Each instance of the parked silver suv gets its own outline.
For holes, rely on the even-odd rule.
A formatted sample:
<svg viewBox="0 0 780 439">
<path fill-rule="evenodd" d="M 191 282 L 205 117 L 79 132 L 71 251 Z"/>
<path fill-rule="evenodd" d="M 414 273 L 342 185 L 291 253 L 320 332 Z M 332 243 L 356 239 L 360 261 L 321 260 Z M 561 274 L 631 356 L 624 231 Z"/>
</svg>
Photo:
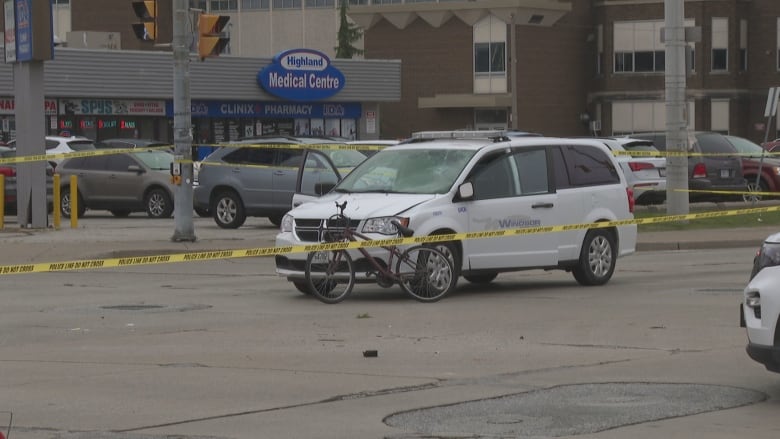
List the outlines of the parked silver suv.
<svg viewBox="0 0 780 439">
<path fill-rule="evenodd" d="M 279 225 L 283 216 L 292 208 L 294 194 L 301 184 L 301 173 L 306 170 L 306 182 L 314 185 L 312 178 L 317 179 L 318 187 L 330 188 L 367 157 L 360 151 L 341 149 L 328 149 L 327 144 L 335 145 L 333 141 L 316 138 L 279 137 L 254 138 L 235 142 L 235 146 L 218 148 L 201 162 L 198 174 L 198 182 L 193 195 L 195 212 L 203 212 L 212 216 L 219 228 L 239 228 L 245 221 L 247 216 L 266 217 L 275 225 Z M 301 148 L 301 145 L 312 145 L 312 149 Z M 288 144 L 295 147 L 283 148 Z"/>
</svg>

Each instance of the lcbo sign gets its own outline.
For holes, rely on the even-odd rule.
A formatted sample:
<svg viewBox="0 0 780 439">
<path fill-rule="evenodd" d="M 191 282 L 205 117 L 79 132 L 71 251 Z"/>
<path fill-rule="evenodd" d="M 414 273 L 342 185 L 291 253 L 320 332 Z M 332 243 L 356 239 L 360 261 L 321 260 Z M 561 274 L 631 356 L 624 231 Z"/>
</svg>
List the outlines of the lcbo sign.
<svg viewBox="0 0 780 439">
<path fill-rule="evenodd" d="M 330 65 L 330 59 L 323 53 L 309 49 L 293 49 L 278 54 L 274 57 L 273 62 L 258 73 L 257 78 L 259 85 L 273 95 L 287 99 L 301 101 L 308 101 L 324 99 L 332 96 L 339 92 L 345 85 L 344 75 L 337 69 Z"/>
</svg>

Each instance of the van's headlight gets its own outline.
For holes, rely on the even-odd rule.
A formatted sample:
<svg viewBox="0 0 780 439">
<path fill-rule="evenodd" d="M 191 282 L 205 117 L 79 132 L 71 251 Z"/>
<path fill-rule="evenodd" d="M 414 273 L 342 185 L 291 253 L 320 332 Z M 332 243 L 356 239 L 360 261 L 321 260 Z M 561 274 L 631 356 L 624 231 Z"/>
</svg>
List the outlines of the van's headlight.
<svg viewBox="0 0 780 439">
<path fill-rule="evenodd" d="M 396 221 L 406 227 L 409 223 L 409 218 L 394 217 L 383 217 L 367 219 L 362 230 L 365 233 L 377 233 L 385 235 L 396 235 L 398 231 L 396 227 L 391 221 Z"/>
<path fill-rule="evenodd" d="M 294 225 L 294 219 L 290 214 L 286 214 L 283 218 L 280 225 L 280 231 L 283 232 L 292 232 Z"/>
</svg>

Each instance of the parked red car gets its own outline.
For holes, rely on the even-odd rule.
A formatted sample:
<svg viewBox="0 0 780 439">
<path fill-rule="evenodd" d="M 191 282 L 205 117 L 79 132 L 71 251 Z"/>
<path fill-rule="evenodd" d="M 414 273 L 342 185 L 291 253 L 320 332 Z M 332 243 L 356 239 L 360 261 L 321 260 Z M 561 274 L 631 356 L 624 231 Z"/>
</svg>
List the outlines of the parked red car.
<svg viewBox="0 0 780 439">
<path fill-rule="evenodd" d="M 741 153 L 743 174 L 744 177 L 747 181 L 748 190 L 754 192 L 780 192 L 780 156 L 774 156 L 769 154 L 767 150 L 749 140 L 739 137 L 727 135 L 725 136 L 732 145 Z M 763 195 L 743 195 L 743 201 L 761 200 Z M 759 169 L 761 169 L 758 181 Z"/>
</svg>

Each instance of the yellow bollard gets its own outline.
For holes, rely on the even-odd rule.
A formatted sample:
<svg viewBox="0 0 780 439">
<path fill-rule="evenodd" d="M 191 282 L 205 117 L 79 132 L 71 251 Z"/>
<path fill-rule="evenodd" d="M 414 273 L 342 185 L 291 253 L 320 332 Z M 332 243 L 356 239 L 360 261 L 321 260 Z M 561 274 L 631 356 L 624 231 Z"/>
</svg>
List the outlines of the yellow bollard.
<svg viewBox="0 0 780 439">
<path fill-rule="evenodd" d="M 54 174 L 53 179 L 53 223 L 55 230 L 59 230 L 61 223 L 60 198 L 61 189 L 60 186 L 60 181 L 61 177 L 60 174 Z"/>
<path fill-rule="evenodd" d="M 78 199 L 77 176 L 72 174 L 70 177 L 70 218 L 71 228 L 78 228 Z"/>
<path fill-rule="evenodd" d="M 4 228 L 5 204 L 5 176 L 0 173 L 0 229 Z"/>
</svg>

